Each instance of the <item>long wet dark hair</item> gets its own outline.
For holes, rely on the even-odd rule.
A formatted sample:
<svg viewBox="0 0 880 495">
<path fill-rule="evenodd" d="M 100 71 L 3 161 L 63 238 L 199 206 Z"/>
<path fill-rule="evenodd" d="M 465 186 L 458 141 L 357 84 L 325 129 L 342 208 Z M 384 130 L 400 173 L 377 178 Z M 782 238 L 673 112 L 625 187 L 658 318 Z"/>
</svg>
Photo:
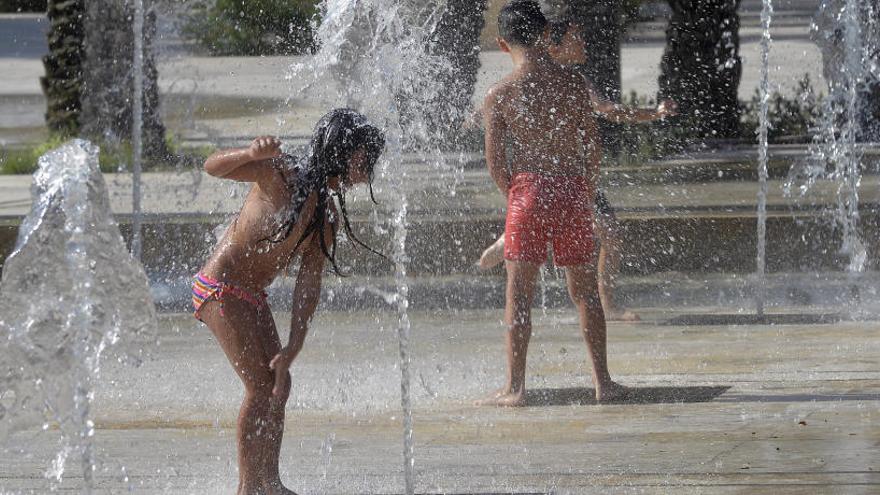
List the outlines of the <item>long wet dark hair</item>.
<svg viewBox="0 0 880 495">
<path fill-rule="evenodd" d="M 348 181 L 351 157 L 362 148 L 366 153 L 364 168 L 367 173 L 371 201 L 376 202 L 373 195 L 372 184 L 375 165 L 385 146 L 384 134 L 359 113 L 350 109 L 336 109 L 323 116 L 316 125 L 312 139 L 304 155 L 299 158 L 288 155 L 279 158 L 279 166 L 285 169 L 283 173 L 291 190 L 291 205 L 287 217 L 264 242 L 271 244 L 280 244 L 288 239 L 300 219 L 303 207 L 312 193 L 317 193 L 318 199 L 314 214 L 294 248 L 293 253 L 314 233 L 318 233 L 319 245 L 324 255 L 330 262 L 335 273 L 342 276 L 336 261 L 337 240 L 336 236 L 338 219 L 333 217 L 329 219 L 333 232 L 332 244 L 328 247 L 323 231 L 328 220 L 327 215 L 333 196 L 337 198 L 346 234 L 354 243 L 383 258 L 382 254 L 374 250 L 358 239 L 352 231 L 346 207 L 344 186 L 340 192 L 332 191 L 328 183 L 330 178 L 338 177 L 344 185 Z"/>
</svg>

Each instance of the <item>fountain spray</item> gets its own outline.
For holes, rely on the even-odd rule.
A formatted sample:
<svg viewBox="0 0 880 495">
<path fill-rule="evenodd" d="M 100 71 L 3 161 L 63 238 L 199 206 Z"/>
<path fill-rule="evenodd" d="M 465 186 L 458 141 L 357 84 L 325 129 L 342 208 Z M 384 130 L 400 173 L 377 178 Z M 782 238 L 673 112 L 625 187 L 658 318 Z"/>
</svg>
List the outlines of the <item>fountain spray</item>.
<svg viewBox="0 0 880 495">
<path fill-rule="evenodd" d="M 457 171 L 446 164 L 439 150 L 442 132 L 436 121 L 437 107 L 448 103 L 443 87 L 436 82 L 453 71 L 450 61 L 443 56 L 432 53 L 431 47 L 437 26 L 447 6 L 444 1 L 426 3 L 413 0 L 326 0 L 322 5 L 323 18 L 317 32 L 321 48 L 317 55 L 293 66 L 287 79 L 296 84 L 291 94 L 306 94 L 334 106 L 353 106 L 385 130 L 387 149 L 378 166 L 377 196 L 382 203 L 390 203 L 387 219 L 393 230 L 392 260 L 396 294 L 389 299 L 398 317 L 397 333 L 399 346 L 404 438 L 403 446 L 405 493 L 413 494 L 415 490 L 415 464 L 412 416 L 409 299 L 406 250 L 409 202 L 406 191 L 409 180 L 404 158 L 405 154 L 416 153 L 420 161 L 442 171 L 448 168 L 453 177 Z M 333 80 L 337 82 L 336 88 L 326 83 Z"/>
<path fill-rule="evenodd" d="M 33 207 L 21 226 L 15 249 L 5 263 L 0 291 L 0 393 L 5 405 L 0 408 L 0 441 L 6 435 L 39 426 L 50 435 L 56 428 L 62 438 L 59 451 L 46 475 L 54 488 L 62 483 L 68 459 L 78 460 L 82 469 L 84 493 L 92 493 L 97 460 L 92 448 L 94 431 L 91 410 L 94 387 L 103 358 L 109 349 L 120 342 L 144 339 L 155 340 L 156 316 L 146 276 L 142 268 L 127 251 L 112 213 L 104 180 L 98 165 L 98 149 L 87 141 L 74 140 L 42 156 L 32 186 Z"/>
<path fill-rule="evenodd" d="M 134 11 L 133 22 L 134 40 L 133 69 L 132 153 L 132 238 L 131 251 L 134 258 L 140 260 L 142 256 L 142 217 L 141 194 L 141 181 L 143 150 L 143 101 L 144 79 L 144 7 L 143 0 L 134 0 Z"/>
<path fill-rule="evenodd" d="M 761 16 L 763 31 L 761 45 L 761 52 L 762 58 L 760 88 L 760 107 L 758 137 L 759 144 L 758 153 L 758 170 L 759 186 L 757 202 L 757 285 L 755 298 L 757 316 L 763 317 L 765 310 L 764 303 L 766 296 L 766 232 L 768 181 L 768 138 L 769 124 L 768 115 L 770 91 L 769 62 L 769 57 L 772 41 L 770 30 L 773 11 L 772 0 L 764 0 Z"/>
</svg>

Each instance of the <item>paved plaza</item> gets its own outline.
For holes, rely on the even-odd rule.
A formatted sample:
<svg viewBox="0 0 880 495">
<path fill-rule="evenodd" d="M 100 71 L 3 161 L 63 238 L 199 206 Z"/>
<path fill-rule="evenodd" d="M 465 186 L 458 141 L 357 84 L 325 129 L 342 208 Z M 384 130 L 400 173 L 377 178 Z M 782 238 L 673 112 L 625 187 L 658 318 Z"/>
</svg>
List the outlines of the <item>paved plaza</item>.
<svg viewBox="0 0 880 495">
<path fill-rule="evenodd" d="M 292 136 L 309 135 L 314 123 L 327 109 L 319 103 L 300 98 L 287 76 L 302 57 L 204 57 L 188 55 L 176 45 L 177 38 L 159 40 L 162 51 L 158 67 L 167 123 L 171 129 L 186 139 L 218 143 L 234 137 L 273 134 Z M 0 145 L 14 144 L 42 139 L 45 103 L 38 79 L 44 72 L 41 57 L 45 50 L 42 35 L 47 23 L 41 16 L 19 16 L 0 16 L 0 65 L 4 74 L 0 81 Z M 778 0 L 771 32 L 775 40 L 771 57 L 771 77 L 774 88 L 785 94 L 793 94 L 798 80 L 808 73 L 817 91 L 824 87 L 821 54 L 809 35 L 811 18 L 819 3 L 815 0 Z M 666 22 L 660 18 L 656 21 L 635 25 L 622 44 L 621 63 L 623 95 L 634 91 L 641 96 L 655 97 L 664 45 Z M 743 77 L 739 89 L 740 98 L 747 101 L 754 96 L 760 77 L 760 1 L 746 0 L 741 5 L 740 51 L 743 62 Z M 485 50 L 481 55 L 481 66 L 474 98 L 481 101 L 488 87 L 509 71 L 512 66 L 508 55 L 496 50 Z M 331 87 L 337 83 L 328 80 L 324 82 Z"/>
<path fill-rule="evenodd" d="M 606 193 L 635 239 L 627 249 L 646 248 L 681 263 L 622 281 L 622 292 L 636 302 L 641 323 L 609 322 L 609 365 L 614 378 L 631 389 L 625 400 L 596 404 L 584 345 L 574 311 L 558 304 L 565 296 L 560 278 L 542 282 L 529 357 L 527 408 L 478 407 L 472 404 L 502 385 L 505 369 L 500 300 L 503 272 L 477 275 L 471 264 L 500 226 L 504 205 L 478 155 L 451 153 L 433 164 L 409 155 L 395 163 L 405 172 L 404 191 L 410 198 L 411 356 L 417 494 L 880 494 L 880 312 L 875 235 L 869 238 L 870 268 L 859 280 L 811 262 L 822 256 L 837 256 L 836 239 L 809 225 L 837 203 L 837 184 L 820 182 L 806 198 L 784 194 L 786 171 L 809 158 L 806 146 L 777 145 L 770 148 L 770 267 L 801 249 L 801 258 L 770 274 L 768 307 L 778 324 L 707 325 L 711 322 L 747 322 L 753 302 L 753 240 L 757 192 L 754 147 L 725 148 L 605 171 Z M 233 494 L 237 481 L 235 424 L 243 388 L 210 332 L 186 313 L 162 313 L 155 342 L 127 343 L 107 353 L 93 402 L 96 493 L 158 495 Z M 405 490 L 397 318 L 387 301 L 393 281 L 357 273 L 347 280 L 330 278 L 304 350 L 291 369 L 293 380 L 281 465 L 282 479 L 300 494 L 398 494 Z M 298 96 L 285 76 L 297 57 L 205 57 L 186 55 L 173 40 L 163 40 L 159 71 L 166 123 L 187 144 L 237 145 L 258 134 L 279 134 L 297 146 L 327 108 Z M 44 17 L 0 15 L 0 151 L 45 139 L 41 88 Z M 149 224 L 211 227 L 239 209 L 245 191 L 191 169 L 144 174 L 143 205 Z M 790 96 L 798 79 L 808 73 L 817 89 L 824 87 L 820 54 L 808 32 L 818 0 L 777 0 L 770 68 L 774 87 Z M 57 427 L 38 423 L 13 434 L 0 457 L 0 495 L 47 494 L 51 489 L 45 475 L 60 448 Z M 622 46 L 623 93 L 655 95 L 666 25 L 662 20 L 635 25 Z M 744 67 L 740 99 L 749 100 L 758 85 L 760 57 L 760 0 L 742 0 L 741 51 Z M 0 176 L 0 247 L 11 246 L 17 226 L 30 207 L 30 176 Z M 870 236 L 879 231 L 880 175 L 862 177 L 860 206 Z M 131 177 L 127 174 L 105 174 L 113 211 L 124 226 L 131 215 Z M 509 56 L 498 51 L 483 51 L 475 100 L 510 68 Z M 52 493 L 83 493 L 83 469 L 69 458 L 63 480 Z M 375 210 L 362 190 L 349 202 L 357 224 L 374 223 Z M 150 355 L 139 368 L 120 363 L 115 356 L 142 345 Z M 187 269 L 200 258 L 187 251 L 160 261 Z M 378 177 L 375 193 L 384 206 L 392 195 L 387 177 Z M 380 309 L 340 311 L 360 299 L 375 299 Z M 433 260 L 456 267 L 440 275 L 422 266 Z M 180 240 L 159 229 L 152 234 L 166 248 Z M 289 299 L 289 276 L 271 294 Z M 193 246 L 203 244 L 195 229 L 180 234 Z M 866 149 L 866 162 L 876 166 L 880 150 Z M 278 312 L 278 329 L 288 329 L 289 316 Z M 456 246 L 437 245 L 438 232 Z M 722 265 L 739 254 L 745 261 Z"/>
<path fill-rule="evenodd" d="M 822 325 L 688 326 L 666 324 L 677 310 L 645 310 L 642 324 L 610 324 L 610 367 L 617 380 L 633 388 L 629 398 L 619 403 L 598 405 L 593 401 L 584 346 L 572 311 L 537 311 L 529 365 L 529 406 L 518 410 L 471 406 L 471 402 L 499 386 L 503 377 L 502 329 L 499 311 L 414 312 L 412 333 L 417 489 L 419 493 L 875 494 L 880 490 L 880 458 L 878 454 L 880 402 L 880 335 L 874 322 L 846 322 Z M 166 494 L 232 493 L 236 480 L 233 425 L 242 388 L 209 332 L 186 315 L 166 315 L 161 320 L 160 341 L 143 367 L 129 370 L 111 362 L 104 367 L 93 411 L 97 426 L 95 442 L 102 463 L 97 484 L 109 493 Z M 288 414 L 282 466 L 283 478 L 301 493 L 401 493 L 403 459 L 395 317 L 390 313 L 322 313 L 317 317 L 302 356 L 292 368 L 294 387 Z M 36 457 L 6 456 L 0 458 L 0 492 L 46 493 L 42 475 L 57 448 L 56 432 L 27 431 L 13 436 L 13 444 L 37 452 Z M 81 480 L 73 461 L 59 493 L 74 493 Z M 285 328 L 286 318 L 279 314 L 279 328 Z"/>
</svg>

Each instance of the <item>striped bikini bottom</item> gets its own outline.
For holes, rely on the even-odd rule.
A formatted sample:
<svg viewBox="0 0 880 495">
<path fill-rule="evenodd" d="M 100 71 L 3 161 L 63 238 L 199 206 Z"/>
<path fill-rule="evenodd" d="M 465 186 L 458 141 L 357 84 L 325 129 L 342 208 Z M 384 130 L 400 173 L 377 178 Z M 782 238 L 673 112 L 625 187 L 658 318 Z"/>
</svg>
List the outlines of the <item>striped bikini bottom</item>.
<svg viewBox="0 0 880 495">
<path fill-rule="evenodd" d="M 231 296 L 250 304 L 259 310 L 268 308 L 267 294 L 264 290 L 256 293 L 240 288 L 228 283 L 218 281 L 199 272 L 193 279 L 192 288 L 192 301 L 194 309 L 194 318 L 201 320 L 199 313 L 203 305 L 208 301 L 215 300 L 219 302 L 221 306 L 221 314 L 223 314 L 223 301 L 226 296 Z"/>
</svg>

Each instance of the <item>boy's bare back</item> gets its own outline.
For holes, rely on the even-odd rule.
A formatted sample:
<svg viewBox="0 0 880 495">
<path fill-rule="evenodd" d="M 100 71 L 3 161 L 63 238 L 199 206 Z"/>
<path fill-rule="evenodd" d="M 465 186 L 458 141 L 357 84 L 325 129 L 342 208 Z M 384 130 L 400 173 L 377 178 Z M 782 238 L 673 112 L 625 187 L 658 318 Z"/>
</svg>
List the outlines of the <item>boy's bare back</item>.
<svg viewBox="0 0 880 495">
<path fill-rule="evenodd" d="M 486 151 L 503 154 L 504 161 L 510 168 L 511 175 L 524 172 L 551 175 L 585 176 L 592 179 L 598 170 L 601 148 L 596 122 L 592 112 L 589 88 L 582 76 L 572 70 L 558 65 L 549 60 L 544 63 L 536 63 L 516 71 L 494 86 L 489 92 L 484 106 L 487 132 L 499 148 Z M 505 156 L 509 148 L 511 156 Z"/>
</svg>

